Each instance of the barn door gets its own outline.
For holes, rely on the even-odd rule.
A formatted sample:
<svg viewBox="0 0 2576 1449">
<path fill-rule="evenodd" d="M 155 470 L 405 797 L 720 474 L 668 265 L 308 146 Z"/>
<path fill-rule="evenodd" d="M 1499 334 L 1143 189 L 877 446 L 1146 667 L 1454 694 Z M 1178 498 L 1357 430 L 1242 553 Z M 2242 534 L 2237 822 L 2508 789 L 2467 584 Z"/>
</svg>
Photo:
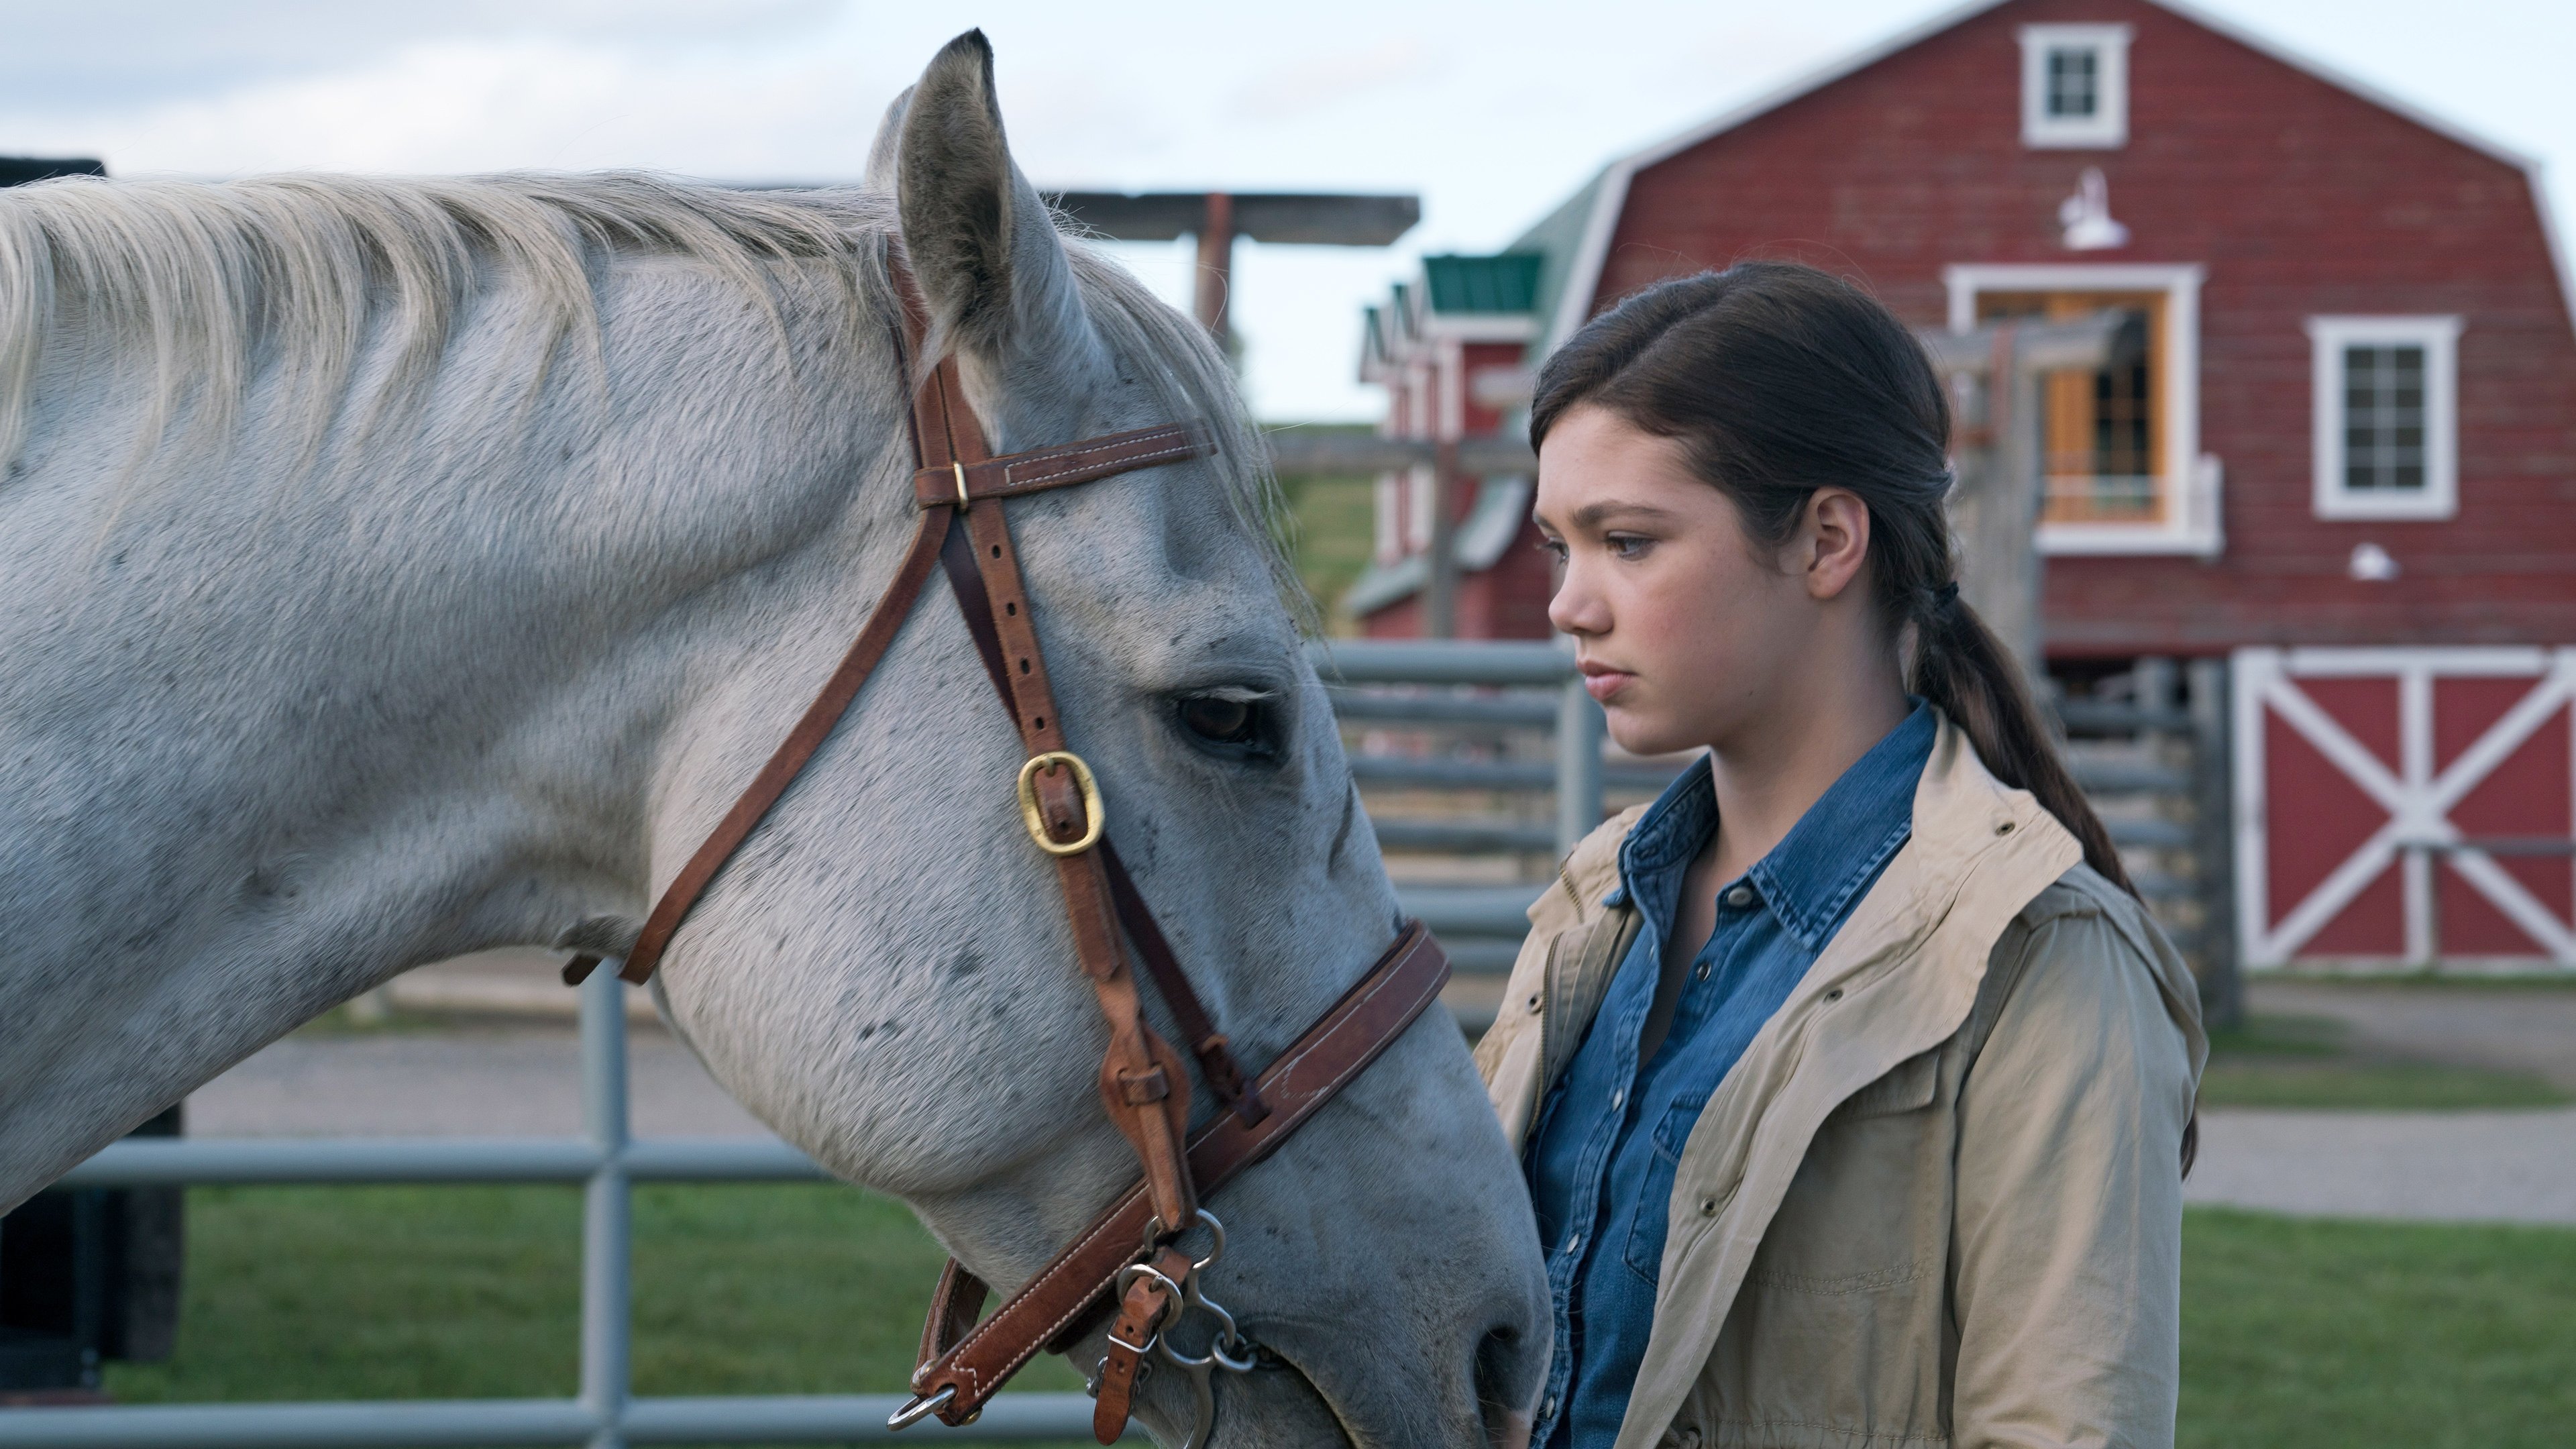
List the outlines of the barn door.
<svg viewBox="0 0 2576 1449">
<path fill-rule="evenodd" d="M 2576 967 L 2576 726 L 2576 649 L 2245 649 L 2234 657 L 2239 922 L 2243 963 L 2257 969 L 2290 965 Z"/>
</svg>

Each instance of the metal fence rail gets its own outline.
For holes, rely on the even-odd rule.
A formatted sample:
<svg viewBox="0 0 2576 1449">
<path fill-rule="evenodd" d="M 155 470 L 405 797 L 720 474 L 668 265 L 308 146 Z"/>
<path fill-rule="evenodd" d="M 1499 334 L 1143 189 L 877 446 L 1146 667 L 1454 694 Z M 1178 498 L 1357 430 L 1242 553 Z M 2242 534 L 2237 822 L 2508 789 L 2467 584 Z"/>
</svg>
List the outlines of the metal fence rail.
<svg viewBox="0 0 2576 1449">
<path fill-rule="evenodd" d="M 650 1181 L 821 1181 L 829 1175 L 780 1139 L 635 1139 L 628 1129 L 627 1022 L 617 973 L 603 969 L 579 988 L 585 1136 L 553 1139 L 157 1139 L 115 1143 L 60 1180 L 67 1187 L 235 1183 L 582 1183 L 585 1190 L 579 1395 L 569 1399 L 320 1403 L 268 1403 L 0 1409 L 0 1446 L 91 1446 L 95 1449 L 250 1449 L 376 1446 L 630 1445 L 692 1443 L 872 1442 L 894 1438 L 884 1423 L 903 1395 L 636 1397 L 631 1393 L 631 1185 Z M 1079 1393 L 1004 1394 L 970 1427 L 949 1431 L 931 1423 L 906 1431 L 907 1443 L 1001 1443 L 1088 1439 L 1092 1405 Z"/>
<path fill-rule="evenodd" d="M 1572 651 L 1547 642 L 1334 640 L 1310 644 L 1309 657 L 1334 694 L 1336 708 L 1345 718 L 1419 722 L 1468 721 L 1528 727 L 1553 726 L 1554 762 L 1543 776 L 1529 767 L 1487 764 L 1450 779 L 1434 762 L 1392 762 L 1355 758 L 1354 773 L 1388 783 L 1467 784 L 1472 788 L 1553 789 L 1557 806 L 1554 839 L 1542 845 L 1533 828 L 1450 826 L 1443 822 L 1378 822 L 1380 843 L 1472 851 L 1466 830 L 1482 830 L 1492 837 L 1483 850 L 1549 848 L 1561 856 L 1601 822 L 1605 779 L 1602 753 L 1606 725 L 1601 708 L 1583 691 Z M 1372 698 L 1348 687 L 1369 684 L 1552 687 L 1558 694 L 1552 708 L 1528 697 Z"/>
</svg>

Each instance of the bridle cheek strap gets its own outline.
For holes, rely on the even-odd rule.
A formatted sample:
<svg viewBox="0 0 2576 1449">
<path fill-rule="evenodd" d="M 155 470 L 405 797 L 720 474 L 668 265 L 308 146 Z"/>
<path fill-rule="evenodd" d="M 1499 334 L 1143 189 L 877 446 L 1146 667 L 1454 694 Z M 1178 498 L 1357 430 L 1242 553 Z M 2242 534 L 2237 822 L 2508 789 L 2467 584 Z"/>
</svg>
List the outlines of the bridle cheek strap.
<svg viewBox="0 0 2576 1449">
<path fill-rule="evenodd" d="M 1098 1079 L 1103 1108 L 1139 1157 L 1160 1220 L 1176 1231 L 1195 1221 L 1197 1200 L 1185 1160 L 1190 1084 L 1178 1055 L 1146 1024 L 1134 974 L 1129 971 L 1108 882 L 1095 848 L 1100 838 L 1098 793 L 1086 763 L 1072 753 L 1054 697 L 1008 523 L 998 502 L 979 509 L 944 501 L 938 509 L 953 511 L 941 556 L 964 615 L 987 626 L 977 631 L 979 651 L 988 632 L 1000 651 L 1003 702 L 1011 708 L 1029 763 L 1019 774 L 1023 805 L 1038 844 L 1053 857 L 1078 961 L 1090 982 L 1111 1034 Z M 916 396 L 915 435 L 925 473 L 993 465 L 952 357 L 941 360 Z M 966 540 L 972 570 L 957 566 L 957 541 Z"/>
<path fill-rule="evenodd" d="M 1075 951 L 1110 1032 L 1097 1083 L 1103 1109 L 1137 1154 L 1144 1180 L 1110 1207 L 984 1324 L 974 1325 L 987 1288 L 953 1260 L 945 1268 L 925 1329 L 914 1384 L 918 1397 L 901 1423 L 933 1413 L 952 1426 L 971 1421 L 994 1392 L 1041 1348 L 1064 1347 L 1089 1326 L 1122 1269 L 1161 1252 L 1197 1218 L 1197 1199 L 1263 1158 L 1374 1059 L 1435 1000 L 1449 973 L 1446 957 L 1419 922 L 1408 922 L 1372 970 L 1255 1081 L 1249 1081 L 1197 994 L 1133 879 L 1104 834 L 1098 787 L 1088 764 L 1068 748 L 1003 505 L 1008 499 L 1210 454 L 1214 449 L 1192 429 L 1168 424 L 995 458 L 951 357 L 920 377 L 907 420 L 916 456 L 912 488 L 921 519 L 892 580 L 851 646 L 794 728 L 656 901 L 619 971 L 627 982 L 645 984 L 696 902 L 830 736 L 914 609 L 934 567 L 945 572 L 987 673 L 1013 719 L 1027 755 L 1014 786 L 1033 842 L 1053 859 Z M 1204 1079 L 1227 1112 L 1190 1137 L 1191 1078 L 1179 1055 L 1147 1024 L 1126 948 L 1132 944 L 1185 1035 Z M 904 310 L 894 341 L 908 373 L 928 327 L 924 303 L 898 253 L 887 262 Z M 1124 1423 L 1135 1365 L 1127 1363 L 1103 1397 L 1098 1422 L 1106 1443 Z M 602 960 L 582 953 L 564 966 L 566 984 L 579 984 Z M 1135 1313 L 1155 1318 L 1168 1307 L 1139 1297 Z"/>
<path fill-rule="evenodd" d="M 1011 1375 L 1042 1349 L 1064 1351 L 1096 1322 L 1121 1268 L 1138 1259 L 1154 1214 L 1141 1184 L 1106 1209 L 981 1325 L 973 1320 L 987 1293 L 984 1285 L 952 1260 L 945 1270 L 925 1329 L 912 1388 L 919 1402 L 954 1393 L 936 1414 L 952 1427 L 968 1422 Z M 1255 1087 L 1272 1109 L 1257 1125 L 1224 1114 L 1199 1130 L 1190 1143 L 1190 1167 L 1202 1191 L 1211 1193 L 1265 1158 L 1369 1065 L 1435 1002 L 1450 973 L 1446 954 L 1418 920 L 1410 922 L 1364 977 L 1261 1074 Z"/>
</svg>

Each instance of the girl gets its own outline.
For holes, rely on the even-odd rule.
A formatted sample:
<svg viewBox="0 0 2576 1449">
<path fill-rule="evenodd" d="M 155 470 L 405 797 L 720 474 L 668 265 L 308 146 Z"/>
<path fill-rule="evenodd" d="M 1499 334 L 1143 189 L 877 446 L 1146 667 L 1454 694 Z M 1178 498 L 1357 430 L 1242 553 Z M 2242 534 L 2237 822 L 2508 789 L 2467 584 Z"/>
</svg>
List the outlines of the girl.
<svg viewBox="0 0 2576 1449">
<path fill-rule="evenodd" d="M 1959 597 L 1946 521 L 1948 406 L 1922 349 L 1900 323 L 1859 289 L 1803 266 L 1751 264 L 1649 287 L 1586 326 L 1545 365 L 1531 417 L 1540 463 L 1535 519 L 1562 571 L 1551 608 L 1619 745 L 1641 755 L 1709 748 L 1654 804 L 1615 817 L 1578 847 L 1538 904 L 1500 1017 L 1477 1053 L 1499 1113 L 1523 1156 L 1553 1290 L 1555 1355 L 1534 1426 L 1539 1449 L 2170 1444 L 2176 1403 L 2180 1181 L 2204 1045 L 2192 976 L 2134 897 L 2106 833 L 2072 782 L 2007 653 Z"/>
</svg>

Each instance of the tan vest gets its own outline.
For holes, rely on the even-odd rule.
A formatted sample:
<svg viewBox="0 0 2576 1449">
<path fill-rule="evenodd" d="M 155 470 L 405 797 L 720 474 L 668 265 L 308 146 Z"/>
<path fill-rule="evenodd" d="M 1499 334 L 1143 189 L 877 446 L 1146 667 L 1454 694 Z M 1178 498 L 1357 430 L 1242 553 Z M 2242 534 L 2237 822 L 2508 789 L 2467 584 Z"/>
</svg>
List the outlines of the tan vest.
<svg viewBox="0 0 2576 1449">
<path fill-rule="evenodd" d="M 2193 977 L 2137 902 L 2082 864 L 2079 843 L 2028 794 L 1999 784 L 1946 719 L 1915 793 L 1914 833 L 1705 1106 L 1684 1148 L 1673 1188 L 1652 1333 L 1616 1449 L 1804 1446 L 1885 1449 L 1906 1445 L 2163 1445 L 2172 1443 L 2177 1382 L 2181 1141 L 2205 1052 Z M 1633 809 L 1581 843 L 1537 904 L 1500 1015 L 1476 1052 L 1506 1134 L 1520 1147 L 1544 1092 L 1572 1057 L 1637 929 L 1634 910 L 1604 908 Z"/>
</svg>

